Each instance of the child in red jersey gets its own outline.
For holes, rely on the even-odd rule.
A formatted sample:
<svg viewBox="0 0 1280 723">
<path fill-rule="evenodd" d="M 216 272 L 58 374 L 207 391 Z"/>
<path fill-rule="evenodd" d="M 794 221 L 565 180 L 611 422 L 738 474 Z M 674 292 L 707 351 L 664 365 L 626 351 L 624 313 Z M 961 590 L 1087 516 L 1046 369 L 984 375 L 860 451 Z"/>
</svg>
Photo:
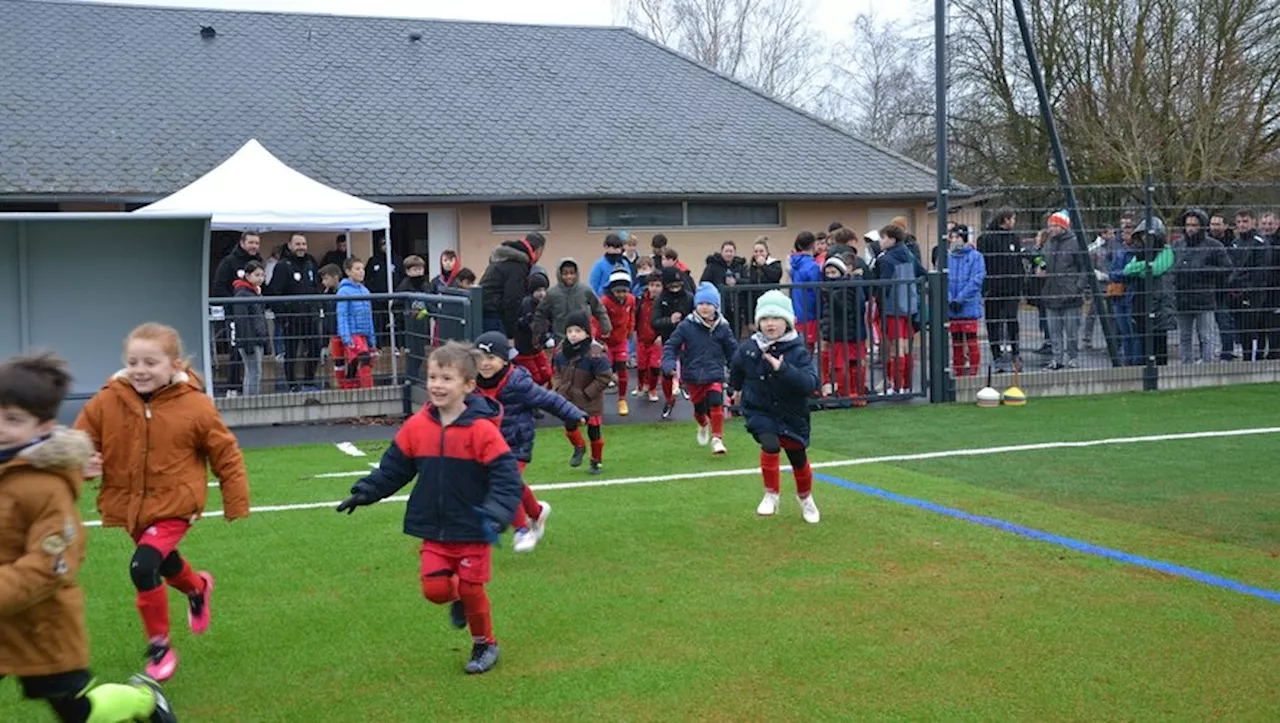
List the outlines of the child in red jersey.
<svg viewBox="0 0 1280 723">
<path fill-rule="evenodd" d="M 352 513 L 357 506 L 372 504 L 391 495 L 418 477 L 405 509 L 404 533 L 421 539 L 421 582 L 424 596 L 434 604 L 450 604 L 451 622 L 458 628 L 469 626 L 473 641 L 472 655 L 464 670 L 471 675 L 489 671 L 499 659 L 500 650 L 493 633 L 490 602 L 483 586 L 491 579 L 491 548 L 519 505 L 523 488 L 515 459 L 499 431 L 500 404 L 484 396 L 473 394 L 478 372 L 476 350 L 454 341 L 435 349 L 428 358 L 427 377 L 428 404 L 403 425 L 373 473 L 357 482 L 336 511 Z"/>
<path fill-rule="evenodd" d="M 652 322 L 654 306 L 663 290 L 662 276 L 652 272 L 646 277 L 644 291 L 637 297 L 635 318 L 637 370 L 639 375 L 638 389 L 632 395 L 639 396 L 647 393 L 649 402 L 658 402 L 657 390 L 661 379 L 661 366 L 662 342 Z"/>
<path fill-rule="evenodd" d="M 604 340 L 608 356 L 617 379 L 617 408 L 620 416 L 626 416 L 630 413 L 626 397 L 629 380 L 628 370 L 629 338 L 634 330 L 636 301 L 630 292 L 631 278 L 626 269 L 620 268 L 612 271 L 608 281 L 607 291 L 602 300 L 605 309 L 610 318 L 611 330 Z"/>
</svg>

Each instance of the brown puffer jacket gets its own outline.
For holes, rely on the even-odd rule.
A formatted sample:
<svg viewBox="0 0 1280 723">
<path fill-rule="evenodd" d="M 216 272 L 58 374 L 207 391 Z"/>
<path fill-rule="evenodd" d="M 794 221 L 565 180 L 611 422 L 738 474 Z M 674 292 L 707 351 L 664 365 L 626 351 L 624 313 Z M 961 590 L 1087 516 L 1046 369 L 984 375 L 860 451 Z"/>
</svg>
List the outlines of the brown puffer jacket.
<svg viewBox="0 0 1280 723">
<path fill-rule="evenodd" d="M 195 376 L 181 371 L 169 385 L 152 394 L 149 402 L 144 402 L 122 372 L 114 376 L 84 407 L 74 425 L 87 433 L 103 456 L 103 475 L 97 503 L 104 527 L 123 527 L 135 538 L 156 521 L 167 519 L 195 520 L 206 506 L 208 467 L 212 467 L 220 485 L 227 520 L 245 518 L 249 513 L 249 490 L 243 457 L 234 438 Z"/>
<path fill-rule="evenodd" d="M 88 668 L 88 649 L 84 616 L 84 595 L 75 578 L 85 556 L 85 535 L 76 506 L 82 481 L 81 468 L 94 452 L 91 441 L 81 432 L 59 428 L 46 440 L 25 448 L 14 457 L 0 463 L 0 676 L 45 676 Z"/>
<path fill-rule="evenodd" d="M 561 345 L 553 359 L 554 379 L 554 390 L 592 417 L 602 416 L 604 407 L 604 393 L 613 377 L 612 367 L 607 358 L 604 347 L 597 342 L 592 341 L 586 352 L 572 358 L 566 355 L 565 344 Z"/>
</svg>

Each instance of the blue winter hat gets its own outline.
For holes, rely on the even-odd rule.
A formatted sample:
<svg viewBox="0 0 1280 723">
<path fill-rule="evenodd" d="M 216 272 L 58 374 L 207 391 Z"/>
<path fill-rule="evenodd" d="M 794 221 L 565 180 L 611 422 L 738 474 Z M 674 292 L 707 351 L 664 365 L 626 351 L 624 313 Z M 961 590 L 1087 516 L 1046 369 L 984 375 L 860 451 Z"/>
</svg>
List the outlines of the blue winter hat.
<svg viewBox="0 0 1280 723">
<path fill-rule="evenodd" d="M 718 310 L 721 306 L 721 296 L 715 285 L 709 282 L 703 282 L 698 285 L 694 299 L 695 305 L 705 303 L 712 304 Z"/>
</svg>

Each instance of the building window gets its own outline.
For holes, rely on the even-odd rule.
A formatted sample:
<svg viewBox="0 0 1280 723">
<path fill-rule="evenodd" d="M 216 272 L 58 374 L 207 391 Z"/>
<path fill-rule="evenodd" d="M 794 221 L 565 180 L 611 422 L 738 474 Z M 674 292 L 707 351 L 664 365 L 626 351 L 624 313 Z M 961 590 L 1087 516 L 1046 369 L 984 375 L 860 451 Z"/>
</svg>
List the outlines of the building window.
<svg viewBox="0 0 1280 723">
<path fill-rule="evenodd" d="M 491 227 L 493 231 L 539 231 L 548 229 L 546 206 L 539 204 L 523 204 L 519 205 L 490 205 Z"/>
<path fill-rule="evenodd" d="M 716 203 L 688 202 L 687 207 L 687 225 L 691 227 L 733 227 L 737 226 L 758 227 L 777 227 L 782 225 L 781 207 L 779 203 Z"/>
<path fill-rule="evenodd" d="M 684 225 L 684 205 L 679 202 L 664 202 L 660 203 L 589 203 L 587 208 L 588 226 L 592 228 L 642 228 L 646 227 L 661 228 L 679 227 Z"/>
</svg>

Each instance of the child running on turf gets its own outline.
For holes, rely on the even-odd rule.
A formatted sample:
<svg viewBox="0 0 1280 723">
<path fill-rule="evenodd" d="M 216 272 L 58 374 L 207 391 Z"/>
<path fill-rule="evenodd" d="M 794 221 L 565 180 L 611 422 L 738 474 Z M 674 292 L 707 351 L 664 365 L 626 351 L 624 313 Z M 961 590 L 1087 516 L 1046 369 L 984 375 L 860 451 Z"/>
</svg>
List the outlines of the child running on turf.
<svg viewBox="0 0 1280 723">
<path fill-rule="evenodd" d="M 758 331 L 740 346 L 732 360 L 729 383 L 730 389 L 738 391 L 739 408 L 746 419 L 746 428 L 761 447 L 761 466 L 766 493 L 756 511 L 759 516 L 775 516 L 780 502 L 780 452 L 785 450 L 792 467 L 803 520 L 814 525 L 821 519 L 812 494 L 812 472 L 806 454 L 810 431 L 810 418 L 807 398 L 819 387 L 819 375 L 802 337 L 796 333 L 794 308 L 789 297 L 777 290 L 770 290 L 761 295 L 757 302 L 754 316 Z"/>
<path fill-rule="evenodd" d="M 661 374 L 661 364 L 662 344 L 653 325 L 654 308 L 663 290 L 662 276 L 651 272 L 644 281 L 644 291 L 637 297 L 635 322 L 637 346 L 636 345 L 637 370 L 639 377 L 638 388 L 633 392 L 633 396 L 648 395 L 648 402 L 658 402 L 657 390 Z"/>
<path fill-rule="evenodd" d="M 703 282 L 698 287 L 694 299 L 694 314 L 684 318 L 664 345 L 662 355 L 662 370 L 664 377 L 675 377 L 678 359 L 682 383 L 689 391 L 698 425 L 697 444 L 704 446 L 710 442 L 713 454 L 719 455 L 727 453 L 723 440 L 724 399 L 723 388 L 726 366 L 737 350 L 737 344 L 730 325 L 720 312 L 721 298 L 717 289 L 711 282 Z"/>
<path fill-rule="evenodd" d="M 591 446 L 590 475 L 602 474 L 602 453 L 604 446 L 602 435 L 603 395 L 613 377 L 603 346 L 593 341 L 590 330 L 590 319 L 584 311 L 574 311 L 566 317 L 564 342 L 559 346 L 553 361 L 555 378 L 554 387 L 556 392 L 587 413 L 587 431 Z M 575 449 L 569 463 L 571 467 L 579 467 L 586 452 L 586 447 L 579 424 L 565 426 L 567 437 Z"/>
<path fill-rule="evenodd" d="M 404 533 L 421 539 L 421 583 L 424 596 L 434 604 L 449 604 L 451 624 L 460 629 L 469 626 L 474 648 L 464 669 L 468 674 L 487 673 L 499 660 L 500 650 L 493 632 L 490 602 L 484 587 L 491 577 L 491 548 L 520 505 L 522 486 L 515 458 L 499 430 L 500 404 L 484 395 L 474 394 L 478 370 L 476 350 L 457 342 L 449 342 L 429 354 L 426 386 L 430 402 L 404 423 L 383 456 L 377 469 L 351 487 L 351 495 L 335 509 L 352 513 L 358 506 L 369 505 L 394 494 L 417 476 L 417 482 L 405 507 Z"/>
<path fill-rule="evenodd" d="M 510 347 L 503 332 L 491 331 L 480 335 L 474 344 L 481 354 L 478 363 L 477 392 L 502 404 L 501 432 L 516 459 L 518 469 L 522 476 L 526 466 L 531 460 L 535 440 L 534 409 L 541 409 L 557 416 L 568 426 L 587 423 L 587 415 L 560 395 L 536 385 L 526 369 L 508 362 Z M 511 525 L 514 530 L 513 550 L 518 553 L 533 550 L 545 534 L 545 526 L 551 511 L 551 505 L 538 500 L 529 486 L 524 483 L 522 498 Z"/>
<path fill-rule="evenodd" d="M 685 278 L 678 268 L 671 266 L 663 268 L 661 278 L 664 289 L 653 305 L 651 324 L 659 339 L 660 343 L 664 345 L 671 337 L 680 323 L 693 312 L 694 304 L 692 293 L 685 286 Z M 665 402 L 662 412 L 662 419 L 669 419 L 674 408 L 675 398 L 674 376 L 662 375 L 661 381 L 665 398 Z"/>
<path fill-rule="evenodd" d="M 137 592 L 136 603 L 148 642 L 145 673 L 160 682 L 173 676 L 179 660 L 170 640 L 168 585 L 186 596 L 189 627 L 195 636 L 207 632 L 211 618 L 210 598 L 215 582 L 209 572 L 196 572 L 178 551 L 178 545 L 202 513 L 207 500 L 209 466 L 219 479 L 226 521 L 233 521 L 249 515 L 249 490 L 243 458 L 236 441 L 185 359 L 179 335 L 172 327 L 148 322 L 131 331 L 125 342 L 124 367 L 85 405 L 74 425 L 89 435 L 101 457 L 101 484 L 96 504 L 104 527 L 122 527 L 137 544 L 128 570 Z"/>
<path fill-rule="evenodd" d="M 617 380 L 617 407 L 619 416 L 628 416 L 629 409 L 626 397 L 629 381 L 628 367 L 629 349 L 629 340 L 634 330 L 636 301 L 630 292 L 631 278 L 625 268 L 618 268 L 611 273 L 602 301 L 611 323 L 611 329 L 604 342 Z"/>
<path fill-rule="evenodd" d="M 96 685 L 88 667 L 88 643 L 84 620 L 84 592 L 75 580 L 85 556 L 85 533 L 76 504 L 83 481 L 83 471 L 96 455 L 91 441 L 83 432 L 57 427 L 55 418 L 72 381 L 64 361 L 50 354 L 10 358 L 0 366 L 0 510 L 5 511 L 0 521 L 0 676 L 17 675 L 25 698 L 46 701 L 60 721 L 69 723 L 143 721 L 162 722 L 177 721 L 158 686 L 152 680 L 135 675 L 127 685 Z"/>
</svg>

